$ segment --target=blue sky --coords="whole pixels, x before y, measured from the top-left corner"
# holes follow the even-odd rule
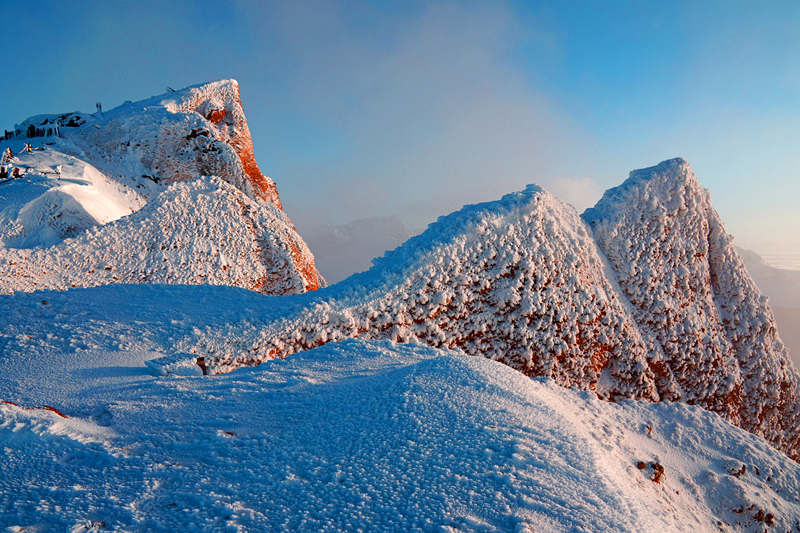
[[[1,13],[16,34],[5,39],[3,102],[0,127],[8,127],[35,113],[92,110],[99,99],[106,108],[178,87],[231,76],[239,80],[260,167],[275,179],[287,210],[301,228],[394,214],[415,229],[467,202],[490,200],[534,181],[581,209],[595,202],[604,189],[622,182],[628,171],[681,155],[689,160],[739,244],[763,253],[800,250],[800,2],[697,2],[419,3],[205,2],[3,2]]]

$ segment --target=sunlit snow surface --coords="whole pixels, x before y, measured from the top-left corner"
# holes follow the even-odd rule
[[[763,530],[765,524],[753,518],[771,512],[776,532],[800,527],[800,467],[755,437],[698,408],[675,403],[602,402],[591,393],[564,389],[548,381],[532,380],[498,362],[412,345],[351,339],[223,375],[205,377],[167,370],[162,377],[143,362],[161,357],[168,368],[177,368],[185,357],[164,349],[198,325],[244,317],[277,301],[236,289],[216,287],[115,286],[56,293],[0,296],[3,305],[31,317],[26,323],[3,324],[0,398],[21,404],[0,406],[0,525],[52,530],[199,530],[668,531]],[[665,466],[662,483],[651,482],[653,461]],[[48,336],[37,333],[52,323],[62,324]],[[23,409],[48,404],[68,417],[43,409]]]
[[[121,183],[111,180],[91,165],[81,160],[52,149],[42,149],[17,155],[14,161],[14,167],[19,169],[24,177],[0,183],[0,246],[12,248],[27,248],[52,245],[91,227],[108,223],[135,212],[146,202],[137,192]]]

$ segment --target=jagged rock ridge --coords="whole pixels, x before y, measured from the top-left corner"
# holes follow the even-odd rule
[[[566,386],[589,389],[606,399],[622,397],[658,399],[649,355],[638,330],[608,276],[587,227],[574,210],[533,185],[522,192],[508,195],[499,201],[469,206],[432,224],[427,231],[377,261],[370,271],[353,277],[296,304],[297,310],[277,322],[206,334],[193,348],[214,358],[217,371],[287,355],[328,342],[356,336],[453,348],[503,362],[530,376],[547,376]]]

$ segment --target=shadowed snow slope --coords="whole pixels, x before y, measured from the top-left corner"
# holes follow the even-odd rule
[[[84,349],[66,358],[54,351],[34,363],[50,373],[30,374],[27,368],[6,365],[0,395],[9,381],[23,377],[68,418],[51,411],[0,404],[0,444],[3,448],[0,482],[0,526],[82,531],[101,529],[173,531],[189,527],[200,530],[349,531],[359,530],[520,531],[760,531],[766,523],[783,532],[800,525],[800,467],[759,439],[698,408],[676,403],[600,402],[594,394],[564,389],[548,381],[532,380],[498,363],[411,344],[349,340],[228,374],[206,377],[156,376],[141,362],[158,354]],[[79,291],[84,298],[125,289]],[[229,298],[253,299],[245,293],[220,289]],[[211,288],[189,287],[177,290],[196,295]],[[665,470],[658,483],[652,481],[660,467]]]
[[[65,244],[61,249],[79,246],[78,255],[66,255],[59,249],[45,250],[47,273],[41,274],[44,264],[34,265],[19,275],[4,280],[3,290],[29,290],[33,288],[64,288],[122,281],[158,281],[174,283],[232,283],[270,294],[286,294],[313,290],[324,284],[315,267],[313,256],[282,209],[274,182],[262,174],[255,161],[251,139],[235,80],[223,80],[169,93],[93,115],[74,113],[34,116],[16,127],[17,137],[0,143],[0,150],[9,147],[18,152],[24,141],[44,150],[18,154],[9,164],[26,172],[24,178],[0,184],[0,222],[8,221],[0,234],[5,248],[50,247],[69,237],[83,238],[80,244]],[[124,241],[115,250],[139,248],[133,264],[127,264],[128,255],[109,255],[107,250],[92,250],[93,236],[82,236],[86,229],[119,219],[149,203],[161,204],[175,185],[204,176],[216,176],[231,186],[219,186],[217,196],[227,196],[226,203],[237,207],[216,212],[188,204],[170,214],[155,205],[150,209],[170,218],[163,221],[164,229],[179,224],[182,231],[143,246],[134,224],[120,224],[112,232],[114,241]],[[193,238],[210,247],[210,252],[230,246],[240,246],[223,252],[256,263],[247,276],[208,272],[209,261],[194,262],[200,254],[188,254],[186,264],[146,267],[143,275],[138,252],[166,247],[191,248]],[[82,255],[101,255],[126,275],[91,276]],[[259,224],[251,212],[266,211],[265,207],[274,208],[271,224]],[[245,240],[214,241],[224,235],[224,229],[231,229],[240,236],[249,235]],[[12,267],[17,258],[0,258],[0,268]],[[142,260],[150,265],[162,258],[158,253]],[[44,136],[26,137],[28,131]]]
[[[800,453],[800,377],[790,361],[778,334],[773,314],[746,269],[710,200],[708,192],[701,188],[688,163],[681,159],[673,159],[651,168],[634,171],[625,183],[606,192],[598,204],[583,215],[593,229],[598,243],[615,270],[621,289],[633,306],[635,319],[645,335],[653,338],[663,351],[666,364],[662,370],[680,385],[675,395],[661,393],[663,397],[699,404],[726,417],[733,423],[763,436],[796,459]]]

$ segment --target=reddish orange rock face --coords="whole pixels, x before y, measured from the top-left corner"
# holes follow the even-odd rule
[[[231,138],[231,144],[235,149],[244,168],[245,172],[250,178],[254,186],[260,193],[262,199],[269,201],[282,210],[282,206],[275,183],[266,177],[260,170],[254,156],[254,152],[252,140],[248,125],[244,119],[237,123]],[[239,106],[241,106],[241,97],[237,84],[236,89],[236,100]],[[223,109],[223,118],[225,113]]]
[[[215,124],[218,124],[223,121],[226,115],[226,112],[224,108],[220,109],[213,109],[206,115],[206,119],[210,121]]]
[[[245,178],[252,188],[252,192],[258,199],[268,202],[282,210],[282,204],[274,181],[262,173],[255,159],[252,139],[243,109],[238,85],[234,82],[219,88],[213,101],[218,102],[212,106],[208,94],[200,90],[180,107],[183,112],[199,111],[213,125],[220,137],[232,147],[241,163]],[[316,290],[322,285],[322,279],[315,266],[313,258],[298,235],[296,239],[291,239],[286,243],[294,263],[304,280],[307,291]],[[255,290],[260,290],[269,284],[269,280],[264,279],[256,284]],[[220,105],[220,100],[224,101],[224,105]]]

